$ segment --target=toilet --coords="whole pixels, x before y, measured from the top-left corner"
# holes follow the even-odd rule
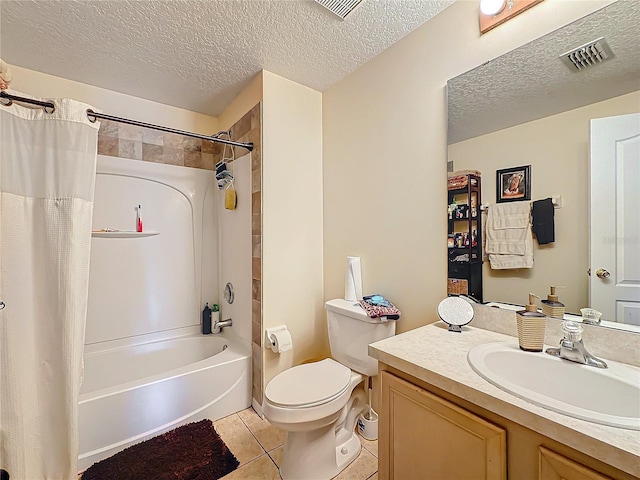
[[[328,331],[332,358],[292,367],[275,376],[267,385],[264,392],[263,413],[271,424],[287,432],[280,472],[282,480],[312,480],[331,479],[349,465],[360,454],[361,444],[355,432],[356,419],[366,406],[367,398],[363,382],[367,377],[377,375],[377,360],[368,356],[368,344],[395,335],[395,321],[383,321],[369,317],[358,303],[341,299],[335,299],[325,302]]]

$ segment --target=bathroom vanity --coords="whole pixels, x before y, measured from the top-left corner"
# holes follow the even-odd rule
[[[381,389],[379,437],[379,478],[384,479],[420,480],[448,478],[526,479],[640,479],[640,431],[607,426],[571,417],[536,405],[506,392],[485,380],[474,371],[467,360],[467,353],[476,346],[494,342],[518,342],[517,337],[467,325],[461,333],[448,332],[446,324],[438,322],[369,345],[369,354],[378,359]],[[551,328],[551,336],[555,336],[556,328]],[[637,335],[631,341],[632,345],[638,341]]]

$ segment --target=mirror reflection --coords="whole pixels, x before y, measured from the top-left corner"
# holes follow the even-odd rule
[[[627,116],[632,129],[640,124],[640,54],[637,50],[637,26],[640,22],[640,2],[618,1],[573,23],[450,80],[448,84],[448,160],[454,171],[476,170],[481,172],[482,202],[489,209],[496,204],[496,171],[530,165],[531,201],[553,198],[560,204],[554,211],[555,242],[543,245],[533,241],[534,266],[529,268],[493,270],[485,257],[482,268],[483,300],[524,305],[530,292],[546,299],[551,286],[563,286],[555,291],[568,312],[579,314],[581,308],[590,307],[603,311],[603,320],[640,325],[640,213],[637,183],[640,178],[640,135],[623,133],[617,123],[592,121],[596,119]],[[601,52],[607,46],[611,51],[584,68],[570,69],[560,56],[586,44],[591,51]],[[614,156],[601,159],[606,167],[590,165],[594,161],[592,137],[607,137]],[[612,250],[611,259],[589,257],[600,250]],[[594,274],[603,270],[610,274],[605,279]],[[603,295],[598,291],[605,287],[614,292]],[[605,219],[609,225],[597,225],[596,219]],[[604,205],[597,193],[612,204]],[[589,201],[599,202],[593,209]]]

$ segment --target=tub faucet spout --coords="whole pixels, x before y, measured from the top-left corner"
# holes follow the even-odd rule
[[[217,334],[222,332],[222,328],[232,326],[232,320],[230,317],[229,319],[220,321],[220,320],[215,321],[212,327],[212,332],[213,334]]]

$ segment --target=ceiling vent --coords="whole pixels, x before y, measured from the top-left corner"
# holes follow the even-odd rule
[[[565,64],[573,71],[580,71],[586,68],[603,62],[608,59],[613,58],[613,54],[604,37],[597,39],[579,47],[561,55],[560,57]]]
[[[339,17],[344,20],[363,0],[314,0],[319,4],[327,9]]]

